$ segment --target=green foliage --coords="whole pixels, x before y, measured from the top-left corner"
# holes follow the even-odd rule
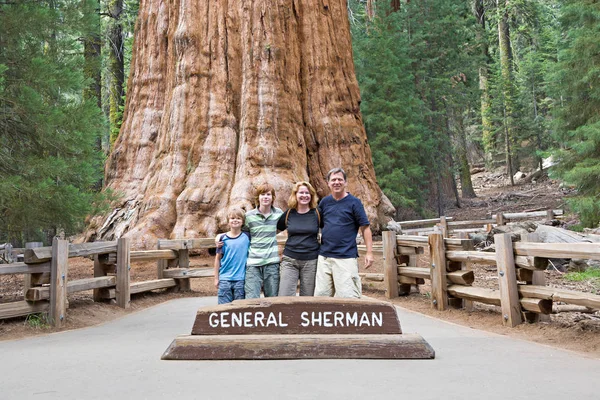
[[[423,2],[402,4],[399,10],[392,11],[387,3],[378,2],[375,17],[369,21],[362,1],[350,1],[355,68],[361,91],[361,109],[370,143],[379,184],[395,206],[400,209],[410,209],[422,215],[426,214],[430,196],[429,184],[452,172],[452,139],[465,134],[465,127],[472,123],[476,115],[470,110],[477,109],[477,66],[479,57],[473,27],[475,23],[466,3],[453,0],[427,0]]]
[[[583,225],[590,227],[600,224],[600,40],[600,5],[596,2],[584,0],[567,0],[564,4],[560,21],[563,32],[567,32],[560,42],[559,60],[556,66],[554,77],[556,96],[560,96],[562,100],[559,107],[554,109],[556,132],[555,137],[560,146],[554,153],[559,162],[552,173],[577,187],[578,195],[569,201],[573,209],[579,213]]]
[[[105,125],[104,119],[94,100],[85,100],[82,94],[87,83],[83,76],[83,50],[80,38],[83,32],[83,17],[77,0],[6,3],[0,6],[0,24],[3,36],[0,45],[1,84],[0,89],[0,240],[24,240],[38,236],[40,231],[61,229],[70,234],[82,229],[84,217],[103,204],[105,197],[93,191],[93,186],[102,176],[102,156],[95,148],[96,142]]]
[[[596,290],[600,290],[600,269],[591,267],[586,270],[582,272],[571,272],[564,275],[564,279],[571,281],[582,282],[586,282],[592,285]]]
[[[46,329],[50,328],[50,327],[47,314],[41,313],[37,313],[33,314],[28,314],[25,320],[25,324],[32,328],[37,329]]]
[[[402,32],[401,14],[395,13],[388,14],[369,22],[364,14],[357,13],[353,28],[355,67],[361,90],[361,108],[367,133],[373,152],[373,159],[378,181],[384,192],[397,208],[419,209],[422,202],[419,191],[424,175],[421,157],[427,145],[424,135],[426,129],[422,122],[422,103],[414,92],[414,77],[410,72],[411,59],[407,55],[410,43]]]
[[[564,275],[564,279],[571,281],[579,281],[598,280],[600,284],[600,269],[596,268],[589,268],[583,272],[571,272]]]

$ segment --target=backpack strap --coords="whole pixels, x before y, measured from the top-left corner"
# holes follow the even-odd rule
[[[285,225],[287,229],[288,224],[288,220],[291,209],[288,209],[286,213],[285,221]]]

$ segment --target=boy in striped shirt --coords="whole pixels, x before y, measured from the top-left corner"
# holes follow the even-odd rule
[[[279,265],[280,261],[277,243],[277,222],[284,211],[273,206],[275,199],[275,190],[268,182],[257,187],[254,197],[255,209],[246,212],[245,230],[250,232],[250,244],[247,261],[245,287],[246,298],[256,298],[260,297],[261,288],[263,288],[265,297],[277,297],[279,286]]]

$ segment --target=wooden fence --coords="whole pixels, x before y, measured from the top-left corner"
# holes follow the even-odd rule
[[[383,281],[389,298],[409,293],[412,286],[430,280],[432,306],[443,311],[449,306],[470,309],[474,301],[501,306],[504,323],[513,327],[525,318],[533,322],[552,311],[552,303],[558,301],[588,309],[600,310],[600,296],[576,291],[554,289],[545,286],[543,271],[547,266],[549,258],[571,258],[600,260],[600,244],[582,243],[535,243],[535,238],[527,236],[522,242],[512,244],[508,234],[495,235],[496,253],[474,251],[471,239],[445,238],[439,232],[427,236],[397,235],[393,232],[383,232],[383,244],[374,244],[374,251],[383,254],[383,274],[362,274],[364,279]],[[157,250],[130,251],[130,239],[122,238],[117,241],[80,244],[70,244],[66,241],[55,239],[51,247],[38,247],[24,250],[24,261],[10,264],[0,264],[0,275],[21,274],[28,277],[24,293],[25,300],[0,304],[0,320],[42,312],[48,313],[50,324],[61,327],[67,313],[67,294],[93,289],[93,300],[115,299],[118,306],[125,308],[129,306],[131,294],[166,288],[190,290],[190,278],[213,277],[213,267],[190,268],[189,250],[214,248],[214,238],[159,240]],[[497,290],[471,286],[475,278],[470,263],[497,265],[499,286]],[[89,256],[94,258],[94,278],[69,281],[68,276],[68,258]],[[143,282],[130,282],[130,264],[136,262],[157,261],[157,279]],[[417,267],[417,257],[422,254],[429,254],[429,267]],[[364,246],[359,246],[359,251],[364,253]]]
[[[504,225],[510,222],[531,219],[547,219],[562,218],[564,211],[557,208],[557,210],[551,210],[530,212],[508,213],[500,213],[492,215],[491,218],[477,220],[461,221],[454,221],[452,217],[447,217],[443,216],[439,218],[405,221],[398,222],[402,230],[402,234],[409,235],[426,235],[438,229],[446,236],[458,235],[461,233],[484,231],[489,231],[493,226]]]
[[[93,300],[115,299],[118,306],[125,308],[129,307],[131,294],[166,288],[175,288],[181,290],[190,290],[190,278],[209,277],[214,275],[213,267],[197,268],[189,268],[189,251],[195,249],[206,249],[214,246],[214,239],[159,240],[158,250],[138,251],[131,251],[129,238],[122,238],[116,241],[79,244],[70,244],[66,241],[55,239],[51,247],[39,247],[24,250],[23,262],[0,264],[0,275],[17,274],[24,274],[24,296],[26,300],[0,304],[0,319],[12,318],[41,312],[48,313],[50,323],[57,328],[63,325],[67,309],[67,294],[93,289]],[[73,257],[94,257],[94,278],[69,281],[68,276],[68,260]],[[136,262],[157,261],[157,279],[143,282],[130,282],[130,264]]]
[[[363,274],[363,279],[384,280],[387,298],[393,298],[410,291],[410,285],[422,283],[428,279],[431,283],[431,305],[441,311],[450,307],[471,309],[473,301],[501,306],[504,325],[514,326],[526,319],[533,322],[552,312],[553,302],[561,302],[594,310],[600,310],[600,296],[576,291],[557,289],[545,286],[543,271],[547,268],[549,258],[580,259],[589,259],[600,260],[600,243],[535,243],[532,235],[522,238],[522,242],[512,243],[510,234],[498,234],[494,236],[496,247],[496,253],[474,251],[472,241],[466,239],[446,238],[440,233],[433,233],[427,237],[419,236],[397,235],[393,232],[385,231],[383,235],[383,254],[384,274]],[[474,274],[470,267],[471,263],[497,266],[498,280],[498,290],[473,286]],[[429,258],[428,267],[417,267],[415,255],[425,253],[424,249],[428,249]]]

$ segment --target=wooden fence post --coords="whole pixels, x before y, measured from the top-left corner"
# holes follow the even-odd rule
[[[117,271],[116,294],[116,300],[118,307],[127,308],[130,306],[130,238],[119,238],[117,245]]]
[[[69,245],[68,241],[55,238],[54,237],[52,247],[51,271],[50,288],[50,305],[49,316],[50,322],[54,327],[59,328],[63,326],[66,315],[67,287]]]
[[[386,297],[390,299],[397,298],[399,293],[398,280],[398,265],[396,259],[397,245],[396,236],[394,231],[382,231],[383,253],[384,277],[384,282],[386,290]]]
[[[503,319],[503,324],[512,327],[522,323],[521,312],[521,308],[519,299],[517,283],[513,248],[511,240],[511,234],[498,234],[494,235],[494,239],[496,248],[496,258],[499,280],[500,297]]]
[[[26,274],[24,275],[23,288],[23,292],[24,296],[25,296],[27,292],[32,286],[32,274]],[[28,249],[34,248],[43,247],[43,242],[28,242],[26,243],[25,244],[25,248]],[[40,276],[43,274],[35,274]]]
[[[448,223],[445,216],[441,216],[439,225],[443,236],[445,238],[449,237],[449,232]]]
[[[502,212],[498,212],[498,213],[496,216],[496,224],[499,226],[505,225],[505,220],[504,215]]]
[[[184,249],[179,249],[179,268],[189,268],[190,264],[189,254],[189,250],[187,244],[188,243],[184,243]],[[191,283],[189,278],[184,278],[182,279],[175,279],[176,285],[178,291],[191,291]]]
[[[162,259],[157,261],[157,279],[163,279],[164,277],[164,270],[168,268],[168,260],[162,260]],[[160,240],[157,245],[157,249],[159,250],[161,249],[161,245]]]
[[[106,271],[107,265],[100,256],[101,255],[95,254],[94,257],[94,277],[103,277],[107,275]],[[104,288],[97,288],[93,290],[93,302],[99,302],[109,297],[108,294],[108,289]]]
[[[439,310],[446,310],[448,303],[446,269],[446,260],[444,240],[441,233],[434,233],[429,236],[431,271],[432,301],[432,305]]]
[[[550,321],[550,316],[546,314],[542,314],[533,312],[529,312],[525,311],[524,314],[527,321],[532,323],[540,321],[545,322]],[[544,271],[536,270],[532,272],[532,277],[530,282],[526,283],[539,286],[546,286],[546,282],[545,275]],[[521,234],[521,242],[539,242],[539,235],[536,233]],[[537,263],[542,262],[543,259],[538,258]],[[549,209],[549,213],[553,213],[553,211]]]
[[[405,253],[407,248],[408,247],[404,247],[404,252],[397,247],[397,250],[401,253],[396,256],[396,262],[398,266],[403,265],[409,267],[417,267],[417,259],[416,248],[409,248],[412,250],[412,254]],[[412,278],[400,276],[398,278],[398,292],[399,296],[405,296],[410,294],[412,284],[408,283],[405,281]],[[418,282],[412,283],[418,286]]]
[[[462,308],[469,312],[473,311],[473,300],[461,299],[457,298],[451,299],[449,297],[449,305],[458,308]],[[464,232],[459,232],[458,235],[459,239],[461,239],[461,246],[463,251],[474,251],[474,246],[473,241],[469,239],[468,233]],[[464,262],[460,262],[460,268],[456,269],[465,270],[471,270],[471,264],[468,260]]]

